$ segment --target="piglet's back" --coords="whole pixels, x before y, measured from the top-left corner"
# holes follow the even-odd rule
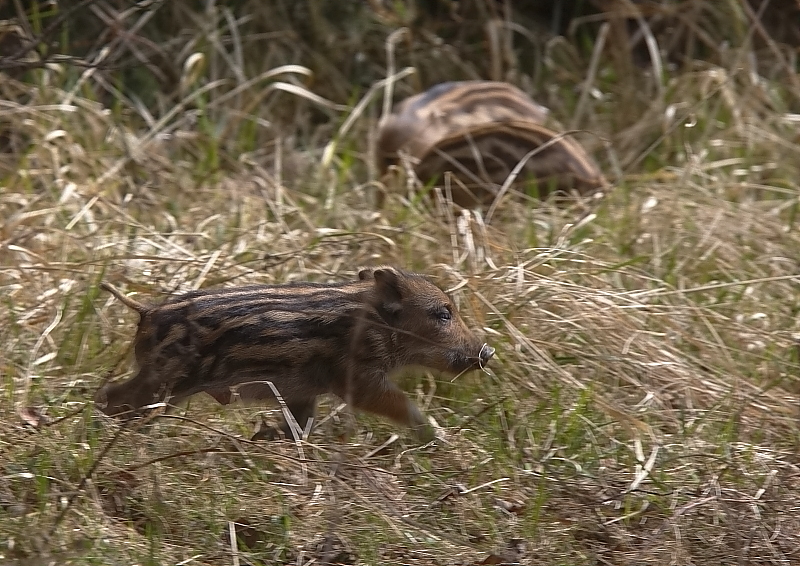
[[[139,325],[137,357],[140,367],[151,366],[155,372],[170,360],[179,359],[184,361],[173,389],[173,395],[186,396],[208,388],[225,388],[247,380],[262,381],[280,375],[294,375],[309,371],[310,366],[324,364],[332,371],[343,364],[352,346],[349,342],[353,327],[367,299],[368,285],[356,281],[347,285],[295,284],[283,286],[255,286],[191,292],[171,299],[145,313]],[[281,385],[284,391],[294,387],[300,380],[283,379]]]

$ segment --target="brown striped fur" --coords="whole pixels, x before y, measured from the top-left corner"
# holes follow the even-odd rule
[[[413,156],[419,156],[430,150],[439,140],[470,129],[476,125],[525,120],[541,124],[547,119],[548,109],[537,104],[518,88],[503,82],[473,80],[441,83],[400,102],[380,127],[378,146],[382,169],[397,161],[397,152],[401,150]]]
[[[561,193],[577,192],[585,195],[605,186],[606,182],[600,170],[579,144],[567,136],[561,136],[542,125],[547,117],[547,109],[537,104],[519,89],[507,83],[490,81],[464,81],[439,84],[398,104],[396,110],[381,124],[378,139],[379,168],[383,172],[396,163],[401,152],[410,157],[415,173],[422,183],[441,182],[444,173],[450,171],[460,182],[453,184],[453,200],[462,207],[490,203],[515,167],[533,150],[547,144],[545,148],[528,158],[516,179],[515,188],[533,182],[537,184],[538,197],[543,199],[554,189]]]
[[[275,400],[267,381],[271,381],[302,429],[314,414],[317,395],[333,392],[356,408],[376,413],[413,428],[421,439],[430,439],[431,431],[416,406],[388,378],[392,372],[407,366],[422,366],[452,374],[485,366],[495,350],[477,339],[460,318],[447,296],[425,277],[389,267],[360,270],[358,280],[339,284],[300,283],[236,287],[194,291],[168,299],[160,305],[146,305],[127,297],[106,282],[101,285],[141,316],[133,346],[139,372],[126,382],[106,384],[94,397],[104,412],[110,415],[139,412],[144,406],[161,401],[176,402],[203,391],[224,405],[237,398],[245,400]],[[284,421],[280,432],[291,438],[290,426]]]
[[[521,191],[530,184],[536,185],[538,199],[545,199],[553,192],[568,194],[573,191],[583,195],[604,187],[604,179],[593,162],[578,144],[567,136],[559,136],[541,125],[524,122],[509,122],[483,125],[442,139],[428,151],[420,156],[414,172],[425,183],[440,179],[443,172],[450,171],[459,178],[462,187],[453,187],[453,199],[456,204],[466,207],[491,204],[510,174],[521,164],[512,186]]]

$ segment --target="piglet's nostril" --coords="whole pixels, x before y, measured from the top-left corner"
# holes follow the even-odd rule
[[[479,356],[482,361],[485,362],[492,358],[495,352],[494,348],[484,344],[481,349]]]

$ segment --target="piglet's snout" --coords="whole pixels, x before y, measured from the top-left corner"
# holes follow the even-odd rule
[[[484,343],[481,348],[479,355],[479,364],[481,368],[485,366],[493,356],[495,352],[494,348],[485,343]]]

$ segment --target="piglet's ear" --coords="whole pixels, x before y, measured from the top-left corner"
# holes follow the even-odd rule
[[[358,276],[359,280],[361,281],[370,280],[374,279],[374,270],[371,268],[367,268],[359,271]]]
[[[377,307],[381,317],[389,323],[396,318],[402,307],[402,296],[399,279],[397,272],[391,269],[378,269],[373,272],[377,294],[378,303]]]

